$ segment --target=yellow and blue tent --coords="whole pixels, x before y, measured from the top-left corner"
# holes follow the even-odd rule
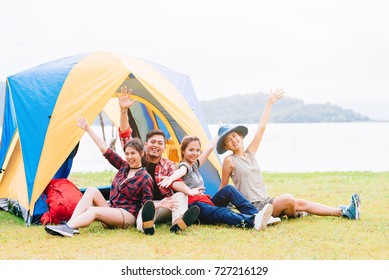
[[[36,206],[46,186],[52,178],[65,177],[69,175],[74,152],[84,132],[74,125],[76,117],[81,114],[91,123],[103,111],[117,127],[120,117],[116,93],[123,86],[134,89],[133,97],[139,101],[130,109],[138,135],[144,140],[145,134],[151,129],[158,128],[164,130],[169,140],[169,151],[179,151],[179,143],[185,135],[195,135],[199,137],[204,147],[209,143],[210,133],[190,80],[188,76],[152,62],[126,55],[98,51],[92,53],[76,55],[49,62],[8,77],[6,81],[5,103],[0,155],[0,208],[23,217],[28,225],[33,221],[33,217],[46,211]],[[214,151],[201,170],[209,194],[213,195],[217,190],[220,183],[220,160]]]

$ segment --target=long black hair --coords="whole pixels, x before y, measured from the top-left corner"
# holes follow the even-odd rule
[[[138,138],[133,138],[130,140],[124,145],[123,149],[124,153],[127,147],[131,147],[133,148],[141,154],[141,165],[144,167],[146,167],[148,163],[144,155],[145,154],[144,150],[144,146],[142,140]],[[142,155],[143,152],[143,157]]]

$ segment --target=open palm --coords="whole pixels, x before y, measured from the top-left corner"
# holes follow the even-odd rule
[[[133,100],[131,100],[132,89],[129,89],[127,92],[127,88],[126,86],[121,88],[121,95],[117,94],[119,99],[119,105],[122,110],[127,109],[131,107],[136,101],[135,99]]]

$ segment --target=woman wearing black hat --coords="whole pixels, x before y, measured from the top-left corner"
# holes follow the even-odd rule
[[[220,155],[228,150],[232,151],[232,154],[224,158],[222,170],[222,179],[220,188],[228,184],[230,176],[236,188],[251,202],[260,210],[268,203],[273,204],[273,217],[281,217],[285,215],[292,218],[304,216],[308,213],[323,216],[342,216],[351,219],[359,219],[360,215],[360,197],[356,194],[352,195],[350,206],[343,205],[338,208],[331,207],[317,203],[301,199],[296,199],[292,194],[284,194],[276,197],[270,198],[267,193],[260,168],[255,156],[261,142],[269,117],[272,106],[275,102],[284,97],[284,91],[279,88],[271,92],[265,108],[258,125],[258,127],[253,139],[246,150],[243,145],[243,138],[247,135],[248,129],[243,126],[231,126],[225,125],[221,126],[218,133],[219,137],[217,144],[217,150]]]

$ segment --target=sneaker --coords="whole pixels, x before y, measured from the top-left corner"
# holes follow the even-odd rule
[[[273,210],[273,206],[270,204],[266,204],[264,208],[258,213],[255,215],[254,222],[254,228],[259,231],[264,230],[266,229],[267,225],[267,223],[272,214]]]
[[[182,218],[180,218],[176,219],[175,224],[170,228],[170,232],[179,233],[177,232],[182,231],[187,227],[195,223],[198,218],[200,212],[200,208],[196,205],[192,205],[183,215]]]
[[[45,228],[46,232],[52,235],[56,236],[60,236],[73,237],[74,233],[74,229],[70,227],[65,223],[64,224],[56,225],[46,225]]]
[[[296,218],[304,218],[310,215],[308,212],[302,211],[301,212],[297,212],[296,214]]]
[[[77,228],[73,228],[73,233],[74,235],[79,234],[80,234],[80,230]]]
[[[351,198],[351,202],[349,206],[345,206],[343,205],[339,206],[342,212],[342,216],[347,218],[356,220],[360,219],[360,198],[358,194],[353,194]]]
[[[269,220],[267,222],[267,226],[273,226],[279,224],[281,221],[282,220],[278,217],[276,217],[270,216]]]
[[[343,212],[346,211],[347,207],[347,205],[340,205],[339,208],[340,208],[342,212],[342,216],[343,214]]]

